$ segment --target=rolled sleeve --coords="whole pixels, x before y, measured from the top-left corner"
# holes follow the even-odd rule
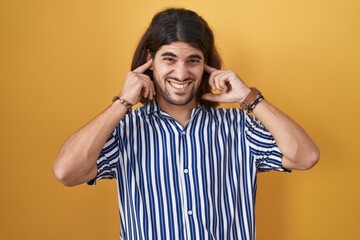
[[[97,162],[97,176],[92,180],[87,183],[90,185],[95,185],[97,180],[102,179],[112,179],[116,177],[116,172],[115,170],[119,160],[119,142],[118,129],[116,128],[110,135],[103,148],[99,155]]]
[[[273,170],[284,172],[292,172],[282,167],[282,154],[280,150],[277,145],[275,140],[271,134],[256,118],[251,115],[247,115],[246,120],[246,138],[248,142],[250,148],[250,152],[255,161],[256,167],[258,172],[265,172]]]

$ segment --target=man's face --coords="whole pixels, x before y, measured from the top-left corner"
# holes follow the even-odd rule
[[[182,42],[174,42],[169,45],[164,45],[157,51],[153,60],[153,75],[156,88],[158,101],[165,101],[170,104],[177,105],[196,104],[196,97],[202,77],[204,69],[204,57],[202,52],[186,43]]]

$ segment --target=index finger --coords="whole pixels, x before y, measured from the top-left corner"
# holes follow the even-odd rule
[[[213,72],[218,70],[218,69],[211,67],[206,64],[204,65],[204,69],[207,73],[211,74]]]
[[[152,66],[152,59],[151,59],[144,64],[138,67],[131,72],[139,73],[143,73],[147,70]]]

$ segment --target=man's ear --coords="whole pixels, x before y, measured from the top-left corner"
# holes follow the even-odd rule
[[[148,60],[152,59],[152,56],[149,50],[147,50],[147,51],[146,61],[150,61]],[[153,70],[153,66],[152,65],[149,69],[149,70]]]

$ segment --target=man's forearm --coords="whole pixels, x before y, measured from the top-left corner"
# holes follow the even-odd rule
[[[303,170],[313,167],[319,161],[319,149],[302,127],[289,117],[267,101],[263,100],[256,107],[253,112],[257,119],[270,131],[283,155],[283,165],[285,168]]]
[[[115,101],[114,103],[98,116],[82,128],[80,129],[67,139],[61,148],[58,154],[55,162],[53,166],[53,170],[56,177],[61,183],[68,186],[72,186],[87,182],[96,177],[97,171],[97,167],[96,162],[98,158],[99,154],[110,134],[114,129],[122,117],[126,114],[127,110],[126,106],[119,101]]]

